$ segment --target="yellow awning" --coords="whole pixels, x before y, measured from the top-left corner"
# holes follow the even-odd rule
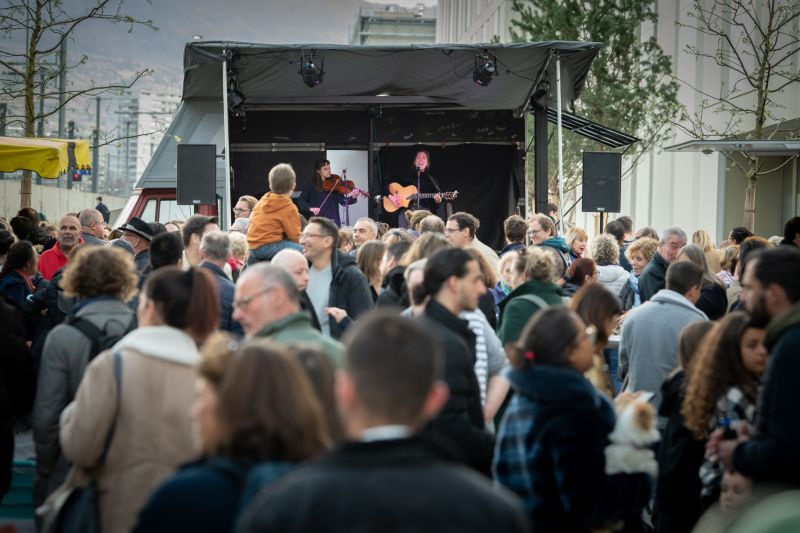
[[[87,173],[91,170],[91,161],[89,141],[42,138],[30,138],[0,137],[0,172],[13,172],[17,170],[30,170],[35,172],[43,178],[57,178],[62,174],[66,173],[72,164],[78,172]],[[69,143],[74,143],[75,148],[71,151],[69,147]],[[71,152],[74,153],[74,161],[70,161]]]

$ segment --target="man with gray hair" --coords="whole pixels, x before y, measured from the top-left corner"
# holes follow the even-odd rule
[[[663,233],[655,253],[640,275],[638,285],[642,304],[651,299],[656,293],[665,288],[665,279],[667,268],[676,258],[681,248],[687,244],[687,235],[680,227],[667,228]]]
[[[209,270],[217,281],[219,292],[219,311],[220,329],[239,335],[244,334],[241,325],[232,318],[235,286],[228,278],[223,268],[231,254],[230,240],[226,232],[216,230],[204,234],[201,240],[199,250],[201,261],[199,267]]]
[[[356,247],[350,252],[350,255],[354,255],[359,247],[366,242],[370,240],[374,240],[378,238],[378,227],[376,222],[372,219],[368,217],[363,217],[358,219],[353,227],[353,239]]]
[[[291,274],[281,267],[271,264],[259,263],[250,267],[240,276],[235,288],[234,310],[233,318],[240,322],[247,337],[264,337],[282,344],[291,345],[299,343],[311,344],[325,351],[337,367],[342,363],[342,345],[337,341],[324,335],[312,327],[310,313],[302,310],[300,304],[300,291]]]
[[[103,239],[104,229],[104,221],[103,216],[97,209],[88,208],[81,211],[78,216],[81,226],[81,236],[85,244],[94,245],[104,245],[108,243]]]

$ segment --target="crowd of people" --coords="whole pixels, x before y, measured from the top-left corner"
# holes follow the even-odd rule
[[[15,430],[31,426],[36,450],[35,501],[44,527],[67,509],[59,506],[66,491],[94,483],[102,531],[598,531],[689,531],[701,520],[730,520],[756,497],[800,485],[800,420],[795,411],[800,342],[800,217],[787,221],[779,244],[736,227],[718,248],[703,229],[689,235],[681,227],[635,229],[629,216],[612,220],[596,237],[576,226],[563,233],[550,215],[511,216],[504,222],[505,244],[498,251],[477,239],[481,221],[464,211],[443,218],[423,208],[403,212],[407,227],[390,229],[369,218],[358,218],[349,234],[328,216],[303,217],[291,201],[296,179],[290,165],[277,165],[269,174],[270,191],[261,198],[243,197],[235,204],[236,222],[223,232],[216,218],[198,215],[164,224],[132,218],[111,234],[97,208],[63,215],[53,233],[30,208],[0,228],[0,320],[6,339],[0,385],[0,494],[8,491]]]

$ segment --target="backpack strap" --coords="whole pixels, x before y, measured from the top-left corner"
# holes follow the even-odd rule
[[[105,332],[88,320],[81,317],[72,316],[67,322],[67,324],[73,327],[83,334],[91,343],[91,348],[89,360],[90,361],[97,355],[100,350],[100,338],[104,336]]]
[[[121,369],[122,371],[121,362],[122,364],[120,351],[113,352],[113,371],[116,384],[116,405],[114,417],[104,444],[100,458],[99,467],[104,464],[113,439],[114,434],[117,421],[121,406]]]
[[[537,295],[529,294],[523,294],[525,295],[520,295],[515,298],[518,298],[527,301],[534,304],[540,309],[544,309],[550,307],[550,306],[544,299]]]

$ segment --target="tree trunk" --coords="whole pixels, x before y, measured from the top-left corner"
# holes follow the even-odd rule
[[[32,172],[29,170],[24,170],[22,179],[21,183],[20,198],[20,208],[31,207],[32,187]]]
[[[747,177],[747,185],[745,193],[744,218],[743,224],[749,231],[754,232],[755,211],[756,207],[757,181],[755,174]]]

